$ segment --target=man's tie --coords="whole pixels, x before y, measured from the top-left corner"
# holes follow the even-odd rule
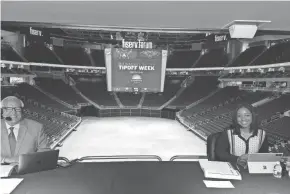
[[[14,156],[14,154],[16,146],[16,139],[13,131],[14,129],[14,127],[12,127],[8,128],[10,129],[10,133],[8,137],[9,138],[10,148],[12,156]]]

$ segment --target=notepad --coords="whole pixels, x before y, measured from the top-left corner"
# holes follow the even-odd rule
[[[233,168],[231,164],[227,162],[212,161],[208,161],[203,160],[199,161],[201,168],[203,171],[206,178],[228,179],[238,180],[242,180],[242,178],[239,172]]]
[[[207,188],[235,188],[230,181],[213,181],[206,180],[202,181],[204,182]]]
[[[0,194],[9,194],[20,184],[23,179],[15,178],[11,178],[13,179],[0,179]]]

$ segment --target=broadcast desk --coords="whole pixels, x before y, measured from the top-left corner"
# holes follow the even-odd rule
[[[271,175],[250,175],[247,173],[242,173],[243,181],[231,181],[235,187],[234,189],[228,189],[206,188],[203,182],[204,176],[198,162],[178,162],[115,162],[77,163],[70,167],[66,168],[59,168],[54,170],[11,177],[12,178],[24,178],[23,182],[14,190],[12,194],[290,194],[290,179],[286,177],[278,180]]]

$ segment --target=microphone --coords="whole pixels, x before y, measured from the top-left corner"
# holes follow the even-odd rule
[[[7,121],[11,121],[13,119],[10,117],[5,117],[6,122]]]

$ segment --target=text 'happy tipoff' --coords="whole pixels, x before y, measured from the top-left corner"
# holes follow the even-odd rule
[[[138,65],[140,66],[136,65],[119,65],[119,70],[124,70],[135,71],[133,70],[137,71],[135,70],[144,71],[154,71],[155,69],[155,67],[154,66],[146,65]]]

